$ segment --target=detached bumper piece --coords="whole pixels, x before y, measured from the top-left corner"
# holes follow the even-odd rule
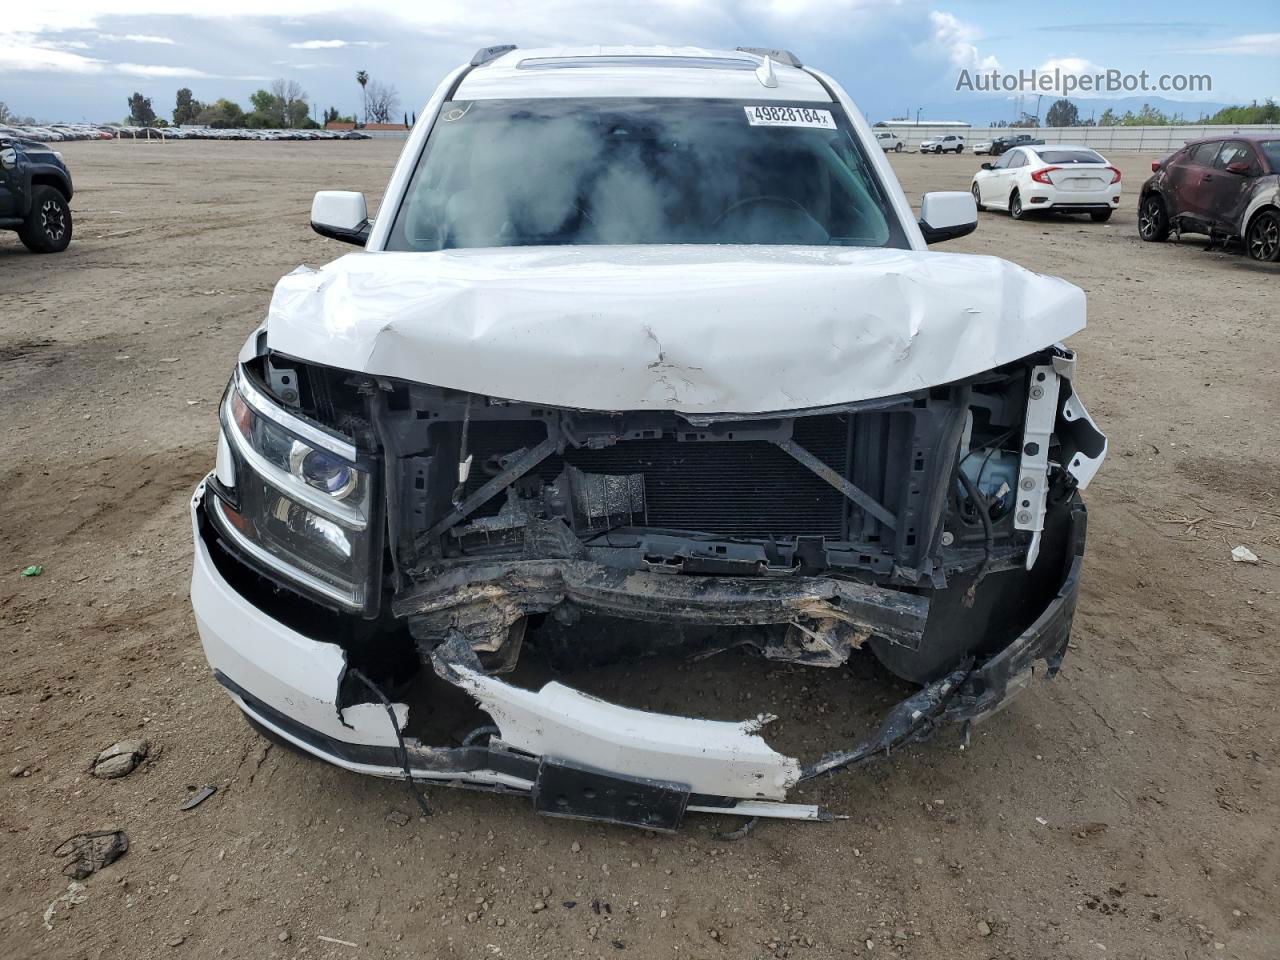
[[[1069,530],[1059,589],[1033,623],[1003,649],[978,659],[965,658],[944,676],[920,688],[889,711],[875,735],[850,749],[831,752],[809,766],[772,749],[761,734],[773,718],[765,715],[735,723],[662,715],[610,704],[552,681],[536,691],[515,687],[484,671],[472,645],[457,631],[430,654],[435,673],[468,694],[492,717],[498,731],[484,746],[434,747],[402,734],[409,715],[407,705],[395,704],[395,725],[381,707],[366,703],[341,706],[339,692],[347,665],[343,648],[299,634],[261,611],[226,582],[199,532],[193,587],[199,630],[216,676],[254,725],[312,754],[354,771],[387,777],[437,783],[527,796],[538,813],[669,831],[676,831],[689,811],[819,821],[833,816],[816,806],[784,802],[789,791],[800,782],[857,765],[923,739],[946,724],[966,725],[995,713],[1030,683],[1036,662],[1045,661],[1052,677],[1065,653],[1079,586],[1087,520],[1078,495],[1071,500]],[[559,565],[537,571],[558,590],[583,591],[592,578]],[[272,647],[290,651],[280,662],[265,662],[261,652],[268,636]],[[198,491],[192,506],[198,518],[203,491]]]

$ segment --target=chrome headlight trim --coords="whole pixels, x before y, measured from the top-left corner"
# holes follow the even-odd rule
[[[236,452],[259,477],[283,493],[324,517],[356,530],[366,529],[368,521],[363,512],[353,504],[345,502],[312,486],[293,473],[284,470],[261,455],[236,427],[232,409],[232,391],[242,391],[245,382],[238,374],[237,378],[225,395],[221,411],[222,434],[234,447]],[[269,416],[262,408],[271,403],[249,384],[249,388],[257,395],[252,401],[244,391],[240,395],[255,413],[260,414],[288,432],[305,436],[298,426],[315,429],[275,407]],[[348,444],[349,456],[328,446],[324,449],[350,462],[354,471],[356,467],[355,447]]]
[[[342,590],[283,560],[241,534],[225,515],[223,502],[219,496],[210,497],[219,531],[249,556],[264,566],[280,574],[282,578],[299,584],[351,610],[361,612],[365,605],[353,592]]]
[[[235,386],[245,401],[255,412],[308,442],[355,464],[357,460],[357,450],[355,445],[287,412],[277,403],[266,397],[252,382],[242,365],[238,365],[234,376]]]

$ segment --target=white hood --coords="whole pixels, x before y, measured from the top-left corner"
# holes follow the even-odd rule
[[[355,252],[316,271],[301,267],[278,283],[268,316],[268,348],[311,362],[513,400],[596,410],[673,410],[691,413],[762,413],[827,406],[896,394],[956,380],[1026,356],[1084,328],[1084,292],[1063,280],[1036,274],[995,257],[905,250],[763,246],[571,246],[456,250],[433,253]]]

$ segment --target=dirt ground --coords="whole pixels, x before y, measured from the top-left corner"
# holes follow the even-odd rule
[[[977,233],[945,249],[994,254],[1077,283],[1089,293],[1089,329],[1075,338],[1083,397],[1111,439],[1111,456],[1089,492],[1090,548],[1072,648],[1061,675],[979,728],[965,751],[949,735],[799,793],[850,818],[830,824],[765,823],[741,842],[717,840],[722,819],[693,815],[675,837],[536,817],[521,800],[435,788],[431,819],[418,819],[401,783],[367,779],[263,745],[208,673],[188,606],[190,490],[213,460],[216,403],[243,338],[263,317],[274,280],[300,263],[319,264],[345,251],[307,229],[310,194],[321,186],[381,193],[400,143],[348,143],[74,143],[62,147],[76,179],[76,240],[63,256],[36,257],[0,233],[0,947],[4,958],[396,958],[400,957],[875,958],[1269,958],[1280,952],[1280,726],[1275,632],[1280,616],[1280,270],[1189,240],[1149,246],[1136,238],[1135,197],[1152,157],[1120,155],[1127,196],[1110,224],[1078,219],[1018,222],[984,213]],[[873,678],[730,663],[707,671],[654,665],[629,674],[646,695],[685,690],[730,717],[780,705],[786,747],[813,725],[807,759],[835,745],[888,697]],[[71,892],[51,849],[69,835],[108,826],[128,832],[129,853]],[[914,202],[927,189],[967,189],[976,158],[899,156],[892,160]],[[95,752],[126,736],[146,736],[157,754],[126,779],[100,782],[86,772]],[[190,813],[177,807],[204,783],[219,791]],[[1229,560],[1238,543],[1266,561],[1255,566]]]

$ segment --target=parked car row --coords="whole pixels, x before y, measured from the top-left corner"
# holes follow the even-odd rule
[[[34,143],[53,143],[82,140],[108,140],[120,138],[193,140],[198,139],[237,140],[355,140],[370,139],[369,135],[355,130],[343,131],[288,129],[218,129],[200,126],[156,127],[109,124],[51,124],[47,125],[0,125],[0,136],[21,142]]]
[[[118,126],[112,128],[120,138],[187,140],[247,140],[270,141],[358,140],[371,139],[367,134],[354,130],[341,131],[313,129],[281,129],[215,128],[201,126],[157,127]]]
[[[0,125],[0,136],[20,141],[39,143],[46,143],[85,140],[112,139],[116,136],[107,126],[88,124],[51,124],[49,125]]]
[[[1212,242],[1240,241],[1251,258],[1265,262],[1280,262],[1280,137],[1270,133],[1210,137],[1192,141],[1164,159],[1152,163],[1152,176],[1143,184],[1138,199],[1139,235],[1144,242],[1163,242],[1173,233],[1206,234]],[[1120,170],[1091,148],[1075,145],[1022,142],[1002,153],[995,162],[985,162],[971,180],[971,191],[978,210],[1007,210],[1014,219],[1023,219],[1033,212],[1088,213],[1096,223],[1109,220],[1120,201],[1122,178]]]

